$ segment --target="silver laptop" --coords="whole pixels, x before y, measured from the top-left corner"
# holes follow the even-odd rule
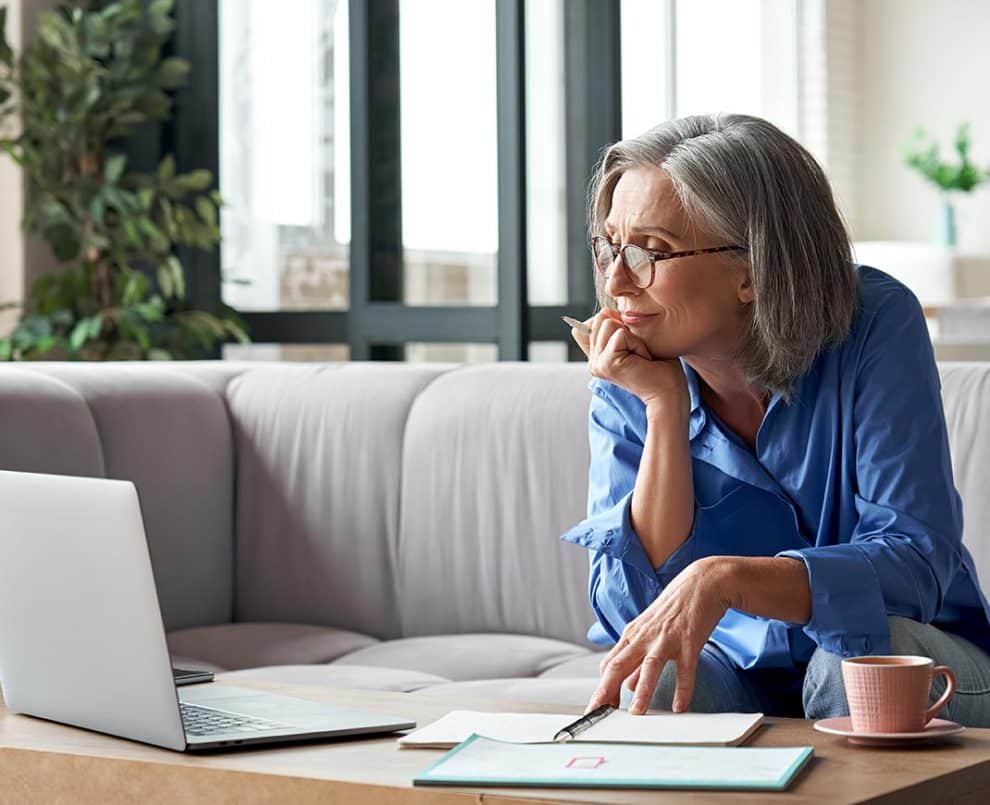
[[[176,750],[193,751],[231,746],[382,733],[414,728],[415,721],[213,683],[175,688],[137,493],[130,481],[0,471],[0,685],[9,710]]]

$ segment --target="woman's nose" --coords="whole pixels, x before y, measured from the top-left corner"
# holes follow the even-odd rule
[[[605,286],[605,292],[610,296],[614,298],[634,292],[638,290],[632,281],[630,273],[624,262],[622,254],[616,255],[609,267]]]

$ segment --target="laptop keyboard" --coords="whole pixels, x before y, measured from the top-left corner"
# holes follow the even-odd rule
[[[199,737],[222,733],[242,732],[247,734],[271,730],[288,729],[292,726],[261,718],[234,713],[203,706],[180,702],[181,715],[186,734]]]

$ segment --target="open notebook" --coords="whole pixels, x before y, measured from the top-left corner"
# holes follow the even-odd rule
[[[744,742],[763,722],[763,713],[730,713],[714,714],[692,713],[651,713],[643,715],[630,715],[627,710],[618,709],[574,738],[574,742],[661,744],[684,744],[702,746],[733,746]],[[398,739],[399,746],[410,748],[451,748],[474,734],[497,740],[518,743],[552,743],[555,734],[578,717],[572,714],[491,713],[475,711],[457,710],[424,727]]]

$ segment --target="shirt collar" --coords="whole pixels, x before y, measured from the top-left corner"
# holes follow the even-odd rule
[[[690,403],[689,439],[693,440],[704,427],[706,420],[704,409],[701,405],[698,378],[696,373],[683,358],[679,358],[687,381]]]
[[[692,441],[704,427],[706,420],[705,410],[701,403],[698,376],[696,372],[684,359],[680,359],[687,383],[690,402],[690,418],[689,437]],[[778,392],[773,392],[764,417],[764,421],[768,418],[770,413],[782,400],[782,395]]]

